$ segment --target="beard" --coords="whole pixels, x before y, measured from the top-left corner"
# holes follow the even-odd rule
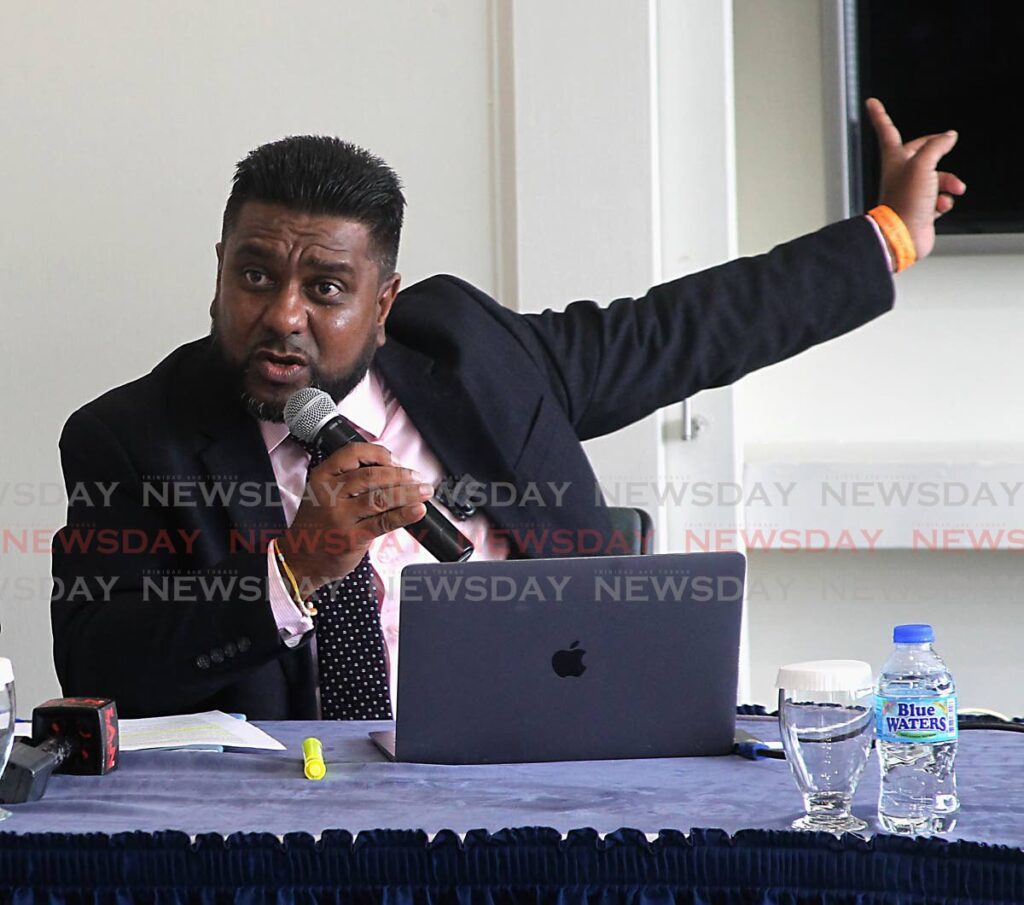
[[[241,361],[232,360],[227,353],[217,329],[217,321],[215,317],[211,321],[211,352],[220,371],[250,415],[260,420],[284,424],[284,404],[258,398],[249,392],[246,385],[246,375],[252,365],[252,359],[249,354]],[[328,393],[336,404],[348,396],[367,374],[377,348],[376,336],[371,331],[357,360],[349,370],[342,375],[328,375],[310,360],[308,364],[310,378],[308,386]],[[259,348],[276,348],[275,344],[267,342]]]

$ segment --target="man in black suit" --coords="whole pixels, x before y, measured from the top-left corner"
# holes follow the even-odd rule
[[[605,552],[610,532],[597,482],[578,441],[610,432],[707,387],[719,386],[863,324],[892,306],[891,262],[907,250],[887,249],[875,224],[861,216],[752,257],[653,288],[641,300],[618,300],[606,308],[579,301],[560,313],[517,315],[456,277],[436,276],[400,292],[396,261],[404,202],[396,176],[374,156],[334,139],[297,138],[262,146],[240,163],[224,218],[210,336],[176,349],[147,376],[105,394],[71,415],[60,442],[69,499],[68,524],[54,540],[52,618],[56,669],[65,693],[114,697],[123,717],[218,709],[264,719],[318,717],[318,678],[340,647],[317,636],[308,602],[345,597],[373,542],[419,519],[434,488],[378,443],[350,444],[309,470],[309,483],[293,512],[283,503],[284,473],[271,459],[267,428],[282,419],[284,403],[297,388],[317,385],[340,403],[371,374],[398,402],[409,435],[449,474],[469,474],[482,485],[563,487],[556,507],[524,492],[516,505],[484,504],[477,516],[504,539],[500,556],[545,556]],[[931,251],[934,218],[949,209],[964,184],[935,167],[956,141],[952,132],[904,143],[877,101],[869,107],[884,153],[881,199],[904,223],[919,258]],[[280,615],[281,594],[291,594],[292,615]]]

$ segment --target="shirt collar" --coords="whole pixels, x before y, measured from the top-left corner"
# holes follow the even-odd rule
[[[386,408],[381,380],[375,368],[371,367],[360,382],[337,406],[337,411],[348,420],[370,441],[377,441],[383,432],[386,420]],[[272,453],[289,435],[287,424],[260,420],[259,425],[268,453]]]

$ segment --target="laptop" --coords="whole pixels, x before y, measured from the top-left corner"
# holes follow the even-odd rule
[[[370,733],[372,739],[390,759],[416,763],[469,764],[715,755],[729,754],[733,747],[745,557],[729,552],[411,565],[402,570],[396,731]]]

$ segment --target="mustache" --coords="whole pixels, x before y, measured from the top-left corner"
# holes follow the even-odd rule
[[[252,343],[247,352],[248,357],[265,352],[282,355],[295,355],[305,358],[310,358],[310,350],[304,347],[302,343],[298,341],[293,337],[283,337],[269,334],[260,337]]]
[[[308,365],[312,363],[309,355],[300,350],[288,347],[280,348],[259,344],[254,349],[250,349],[246,356],[246,363],[250,365],[255,358],[273,359],[279,363]]]

